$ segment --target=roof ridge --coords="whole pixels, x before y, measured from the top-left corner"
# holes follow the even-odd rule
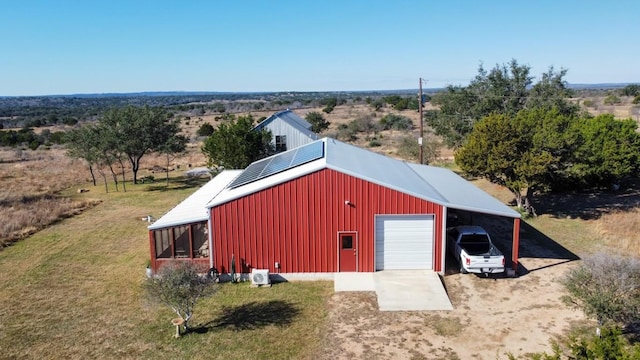
[[[428,166],[430,165],[418,164],[413,164],[415,163],[410,164],[406,161],[402,161],[414,174],[420,178],[422,182],[428,186],[443,199],[447,202],[450,200],[446,197],[432,185],[421,175],[410,165],[412,165],[418,166]]]

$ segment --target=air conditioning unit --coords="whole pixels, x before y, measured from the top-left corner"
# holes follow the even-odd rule
[[[258,286],[263,285],[270,285],[269,273],[269,269],[252,269],[251,278],[252,285]]]

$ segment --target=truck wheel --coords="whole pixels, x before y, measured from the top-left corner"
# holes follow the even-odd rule
[[[466,269],[465,269],[463,265],[463,261],[464,260],[460,259],[460,273],[465,274],[467,274],[468,273]]]

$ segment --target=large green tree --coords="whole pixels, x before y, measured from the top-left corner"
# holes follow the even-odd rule
[[[532,110],[523,110],[514,116],[494,113],[477,122],[465,145],[456,151],[455,160],[464,171],[475,176],[480,176],[506,187],[513,193],[519,208],[529,208],[529,200],[534,191],[547,191],[558,181],[564,178],[567,168],[571,165],[576,144],[576,133],[572,125],[575,118],[562,114],[555,109],[549,110],[539,108]]]
[[[455,159],[463,171],[475,176],[479,176],[504,186],[513,193],[518,207],[531,210],[529,202],[534,192],[543,192],[566,187],[594,187],[611,184],[638,173],[640,165],[640,135],[636,131],[636,123],[631,120],[615,120],[612,115],[602,115],[596,118],[564,114],[557,108],[539,108],[522,110],[514,116],[494,113],[477,122],[466,143],[456,151]]]
[[[252,115],[236,117],[231,116],[229,121],[220,125],[204,142],[202,150],[208,160],[209,167],[214,167],[220,169],[243,169],[256,160],[266,157],[274,153],[274,148],[271,142],[272,138],[271,132],[266,129],[258,130],[254,130],[254,120]]]
[[[462,145],[472,130],[476,122],[493,113],[515,116],[520,110],[541,107],[548,109],[554,107],[563,114],[570,113],[578,109],[567,102],[567,98],[570,94],[563,79],[566,74],[566,70],[562,69],[557,73],[552,66],[541,78],[537,83],[532,86],[534,78],[530,74],[531,66],[518,64],[517,60],[513,60],[507,64],[497,65],[487,72],[481,64],[478,73],[468,86],[449,86],[442,92],[436,94],[430,101],[440,109],[426,116],[427,123],[435,129],[437,135],[441,135],[447,145],[454,148]]]
[[[637,122],[631,119],[619,120],[614,118],[613,114],[603,114],[594,118],[586,117],[579,120],[579,133],[581,142],[575,153],[576,162],[571,171],[571,175],[576,182],[583,186],[609,186],[619,182],[628,176],[637,175],[640,171],[640,135],[637,131]]]
[[[163,149],[170,139],[177,136],[181,130],[177,120],[172,120],[167,112],[163,108],[146,106],[142,107],[127,106],[123,108],[112,108],[101,117],[99,126],[109,130],[104,133],[116,138],[118,150],[126,156],[131,165],[134,183],[137,183],[137,175],[142,157],[146,154]]]

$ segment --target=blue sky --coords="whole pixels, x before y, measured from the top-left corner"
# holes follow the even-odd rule
[[[0,0],[0,96],[153,91],[278,91],[383,90],[417,88],[420,76],[428,81],[424,87],[439,87],[449,84],[466,84],[476,73],[480,62],[487,68],[515,59],[532,67],[532,74],[537,77],[551,65],[569,69],[566,79],[571,83],[640,82],[640,0],[603,1],[581,0],[531,1],[402,1],[351,0],[347,1],[240,1],[84,0],[18,1]]]

